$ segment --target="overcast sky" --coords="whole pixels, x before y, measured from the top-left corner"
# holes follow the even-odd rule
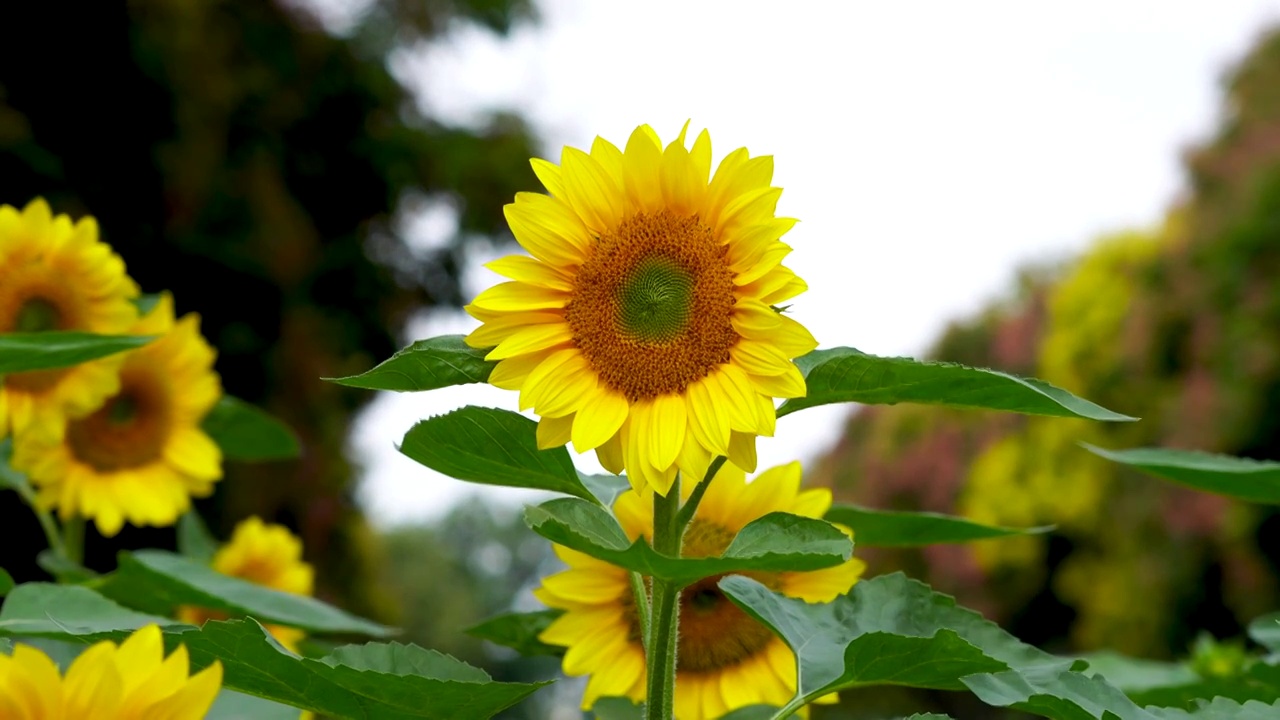
[[[1280,20],[1280,1],[1026,3],[1022,2],[606,2],[542,0],[542,22],[501,40],[479,29],[459,32],[451,43],[396,57],[393,68],[419,92],[425,110],[450,122],[464,122],[496,109],[515,109],[529,118],[555,162],[563,144],[587,148],[598,133],[621,146],[636,124],[651,123],[666,140],[686,121],[710,129],[716,161],[737,146],[775,157],[775,185],[785,188],[778,213],[802,220],[785,239],[795,248],[787,263],[811,285],[791,309],[824,346],[849,345],[875,354],[920,355],[951,319],[971,314],[1008,289],[1018,266],[1070,257],[1101,232],[1155,223],[1182,186],[1180,151],[1214,126],[1222,71],[1241,56],[1266,24]],[[476,487],[440,476],[398,455],[393,446],[415,421],[468,403],[515,409],[515,393],[472,386],[425,393],[381,396],[361,418],[350,447],[366,470],[360,496],[374,520],[383,524],[436,518]],[[818,408],[780,420],[776,438],[760,440],[761,466],[817,456],[835,440],[848,408]],[[430,314],[410,328],[412,337],[468,332],[476,323],[457,314]],[[448,212],[430,212],[410,228],[416,243],[435,244],[452,232]],[[488,497],[514,505],[531,498],[515,490],[479,488]],[[477,266],[465,278],[473,295],[497,280]],[[580,468],[597,469],[593,456],[580,456]]]

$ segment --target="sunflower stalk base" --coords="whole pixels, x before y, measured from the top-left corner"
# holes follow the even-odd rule
[[[654,579],[646,658],[647,673],[646,720],[673,720],[678,631],[680,587],[671,582],[658,581]],[[654,494],[654,523],[653,548],[660,553],[674,557],[679,557],[683,527],[679,524],[680,481],[678,476],[666,496]]]

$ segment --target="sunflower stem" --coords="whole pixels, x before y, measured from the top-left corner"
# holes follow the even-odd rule
[[[677,531],[681,538],[691,521],[712,479],[727,460],[726,456],[717,456],[711,463],[701,482],[695,487],[689,498],[676,515]]]
[[[47,539],[50,549],[59,556],[66,557],[66,549],[56,523],[50,512],[40,507],[34,492],[25,482],[21,484],[12,486],[22,499],[32,510],[36,516]]]
[[[639,619],[641,640],[647,653],[650,644],[650,607],[648,590],[644,583],[643,576],[636,572],[628,573],[636,609],[636,614]]]
[[[67,559],[74,563],[83,564],[84,550],[85,520],[82,516],[73,516],[63,520],[63,534],[64,554]]]
[[[655,578],[652,583],[653,587],[649,644],[646,656],[647,668],[646,720],[673,720],[678,631],[680,587],[673,582],[661,581]],[[678,474],[666,496],[654,494],[654,522],[653,549],[665,556],[679,557],[682,529],[678,524],[678,513],[681,494]]]

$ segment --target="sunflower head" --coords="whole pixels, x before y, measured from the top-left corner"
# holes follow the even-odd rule
[[[98,238],[98,224],[90,217],[73,223],[67,215],[54,216],[47,203],[37,198],[20,211],[8,205],[0,205],[0,333],[74,330],[105,334],[125,334],[138,316],[132,300],[139,294],[136,284],[126,275],[123,260]],[[118,389],[116,372],[123,358],[114,356],[68,368],[11,374],[0,380],[0,437],[36,425],[56,431],[58,416],[64,413],[84,413]]]
[[[205,716],[217,696],[222,680],[222,666],[217,661],[198,673],[190,676],[187,649],[181,645],[166,658],[161,633],[157,626],[150,625],[136,631],[120,645],[105,641],[91,646],[77,657],[63,676],[54,662],[39,649],[17,643],[11,656],[0,655],[0,718],[7,720],[48,720],[56,718],[93,718],[97,720],[139,720],[143,718],[165,718],[173,720],[199,720]]]
[[[732,603],[718,588],[719,577],[710,577],[684,588],[681,592],[675,706],[678,720],[709,720],[752,704],[784,705],[793,696],[796,685],[794,653],[769,630]],[[548,606],[566,611],[539,636],[545,642],[568,647],[562,664],[569,675],[590,675],[582,706],[588,710],[600,696],[627,696],[643,701],[645,689],[644,651],[628,573],[623,569],[557,545],[556,552],[570,569],[544,579],[535,595]],[[779,511],[820,518],[830,506],[831,496],[827,489],[800,490],[801,469],[798,462],[769,469],[748,483],[742,471],[727,464],[715,475],[684,537],[681,555],[688,557],[719,557],[743,527],[768,513]],[[851,589],[865,568],[861,560],[852,558],[836,567],[810,572],[756,572],[747,574],[779,593],[811,602],[828,602]],[[613,511],[631,539],[653,536],[653,488],[621,494]]]
[[[216,552],[212,560],[212,567],[222,574],[243,579],[278,591],[309,596],[313,593],[314,573],[312,566],[302,560],[302,542],[284,526],[265,523],[255,516],[240,522],[233,532],[231,539]],[[199,625],[210,619],[226,619],[226,613],[194,607],[181,607],[177,617],[184,622]],[[288,649],[295,650],[299,641],[306,635],[303,631],[290,627],[269,625],[265,628]]]
[[[103,535],[114,535],[126,520],[135,525],[171,526],[190,505],[190,497],[206,497],[222,474],[220,448],[201,430],[201,422],[221,396],[220,380],[212,368],[215,352],[199,334],[199,318],[191,314],[175,322],[172,299],[166,292],[151,312],[128,328],[130,333],[160,336],[156,340],[124,356],[117,370],[116,389],[99,403],[46,428],[33,429],[16,436],[12,465],[29,476],[43,505],[57,508],[61,515],[92,518]]]
[[[475,348],[492,348],[486,358],[498,361],[489,379],[496,386],[520,391],[520,406],[539,414],[538,441],[543,448],[572,443],[579,452],[595,449],[603,465],[615,473],[626,469],[636,489],[648,486],[666,495],[678,470],[700,481],[714,456],[724,455],[742,470],[755,470],[755,437],[774,433],[774,399],[804,396],[805,381],[791,360],[817,346],[805,328],[774,308],[807,288],[781,261],[792,249],[780,240],[796,221],[774,216],[781,190],[772,186],[772,157],[750,157],[745,148],[728,154],[712,175],[710,135],[703,131],[689,149],[684,131],[665,148],[652,128],[643,125],[634,131],[623,150],[598,137],[589,152],[565,147],[559,166],[535,158],[533,168],[550,194],[521,193],[504,210],[513,234],[530,255],[506,257],[488,266],[510,280],[481,293],[466,310],[484,324],[466,339]]]

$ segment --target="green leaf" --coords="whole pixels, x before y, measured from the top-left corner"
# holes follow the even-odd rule
[[[1257,701],[1249,701],[1242,704],[1227,698],[1218,697],[1211,700],[1199,699],[1196,709],[1190,710],[1171,708],[1148,708],[1149,712],[1159,720],[1274,720],[1280,716],[1280,701],[1269,704]]]
[[[132,299],[137,311],[140,316],[145,316],[151,313],[159,303],[163,296],[163,293],[151,293],[140,295]]]
[[[949,715],[938,713],[917,713],[902,719],[903,720],[953,720]]]
[[[472,406],[467,406],[449,413],[419,422],[406,433],[399,449],[406,456],[432,469],[457,479],[482,484],[548,490],[594,501],[595,497],[582,482],[565,447],[538,450],[536,440],[536,422],[512,411]]]
[[[43,331],[37,332],[0,334],[0,375],[39,370],[64,368],[141,347],[154,340],[156,336],[132,335],[104,335],[75,331]]]
[[[634,702],[628,698],[622,697],[602,697],[595,702],[592,708],[592,714],[596,720],[644,720],[644,705]]]
[[[196,561],[208,564],[217,552],[219,544],[213,536],[199,514],[192,508],[182,515],[179,519],[176,530],[178,551],[184,556]]]
[[[826,604],[811,604],[774,593],[760,583],[742,576],[725,577],[718,584],[728,597],[756,619],[773,629],[797,654],[798,686],[796,698],[783,709],[794,710],[824,694],[846,688],[879,684],[892,684],[947,690],[970,689],[990,704],[1024,709],[1037,707],[1037,692],[1047,689],[1062,693],[1060,707],[1047,708],[1049,718],[1101,718],[1097,705],[1125,720],[1149,720],[1137,706],[1103,681],[1074,672],[1072,660],[1059,658],[1021,642],[975,612],[956,606],[954,598],[933,592],[927,586],[897,573],[858,582],[848,594]],[[1024,698],[1017,693],[1025,688],[1033,691]]]
[[[219,573],[203,563],[172,553],[156,550],[142,550],[132,553],[119,553],[118,569],[106,577],[97,589],[107,597],[140,610],[163,613],[183,604],[250,616],[263,622],[298,627],[314,633],[356,633],[373,636],[385,636],[395,633],[392,629],[355,616],[310,597],[283,592]]]
[[[836,504],[824,516],[828,521],[845,525],[853,529],[857,544],[866,547],[912,547],[945,543],[959,543],[1048,532],[1053,526],[1044,526],[1021,529],[984,525],[963,518],[928,512],[911,512],[878,510],[849,504]]]
[[[589,474],[579,473],[579,479],[601,506],[608,508],[612,507],[618,496],[632,488],[627,477],[621,475],[601,474]]]
[[[15,584],[11,575],[0,566],[0,596],[6,595],[15,588]]]
[[[893,404],[908,402],[963,408],[998,410],[1027,414],[1090,419],[1104,421],[1132,421],[1137,419],[1104,408],[1040,380],[1019,377],[998,371],[949,363],[919,361],[909,358],[891,358],[869,355],[852,348],[842,347],[814,351],[795,360],[806,380],[807,396],[786,400],[777,411],[778,418],[805,408],[835,403]]]
[[[841,531],[824,521],[777,512],[766,515],[750,523],[739,532],[721,557],[693,558],[673,558],[658,553],[642,538],[631,542],[611,515],[597,505],[575,498],[562,498],[526,508],[526,522],[536,532],[549,540],[621,567],[663,580],[684,584],[724,573],[750,571],[809,571],[835,566],[848,559],[852,551],[852,542]]]
[[[217,659],[224,667],[224,688],[338,718],[376,718],[380,720],[488,718],[523,699],[546,683],[496,683],[484,672],[448,656],[411,645],[380,643],[341,647],[319,659],[302,658],[284,649],[255,620],[209,621],[201,629],[130,611],[84,587],[35,583],[18,586],[0,609],[0,635],[32,635],[85,642],[107,639],[119,641],[140,626],[155,623],[164,630],[169,650],[181,643],[188,648],[193,670],[203,669]]]
[[[156,624],[163,628],[188,627],[168,618],[140,613],[126,608],[85,587],[73,585],[59,585],[47,583],[22,583],[9,593],[0,609],[0,636],[30,636],[93,641],[109,637],[118,638],[148,624]]]
[[[26,475],[13,469],[9,463],[12,456],[12,438],[7,437],[0,440],[0,489],[10,489],[21,492],[30,488]]]
[[[1200,699],[1220,696],[1239,702],[1254,700],[1271,702],[1280,697],[1280,667],[1262,662],[1254,662],[1242,671],[1212,676],[1202,676],[1187,664],[1134,659],[1109,652],[1104,652],[1083,657],[1090,665],[1085,674],[1101,676],[1110,684],[1121,690],[1138,705],[1173,707],[1192,709]]]
[[[1079,657],[1089,664],[1085,674],[1103,676],[1111,684],[1130,695],[1157,688],[1163,688],[1199,682],[1200,676],[1184,663],[1148,660],[1131,658],[1112,651],[1101,651]]]
[[[1255,619],[1248,625],[1248,633],[1249,637],[1272,652],[1280,653],[1280,612],[1273,612]]]
[[[99,576],[96,572],[50,549],[46,549],[39,552],[36,559],[37,565],[61,583],[84,583]]]
[[[299,720],[301,712],[299,709],[242,693],[224,689],[218,695],[205,720]]]
[[[537,638],[564,611],[558,610],[545,610],[535,612],[506,614],[493,617],[465,630],[468,635],[513,649],[523,656],[562,656],[567,648],[544,643]]]
[[[460,334],[433,338],[416,342],[365,373],[348,377],[323,379],[345,386],[369,389],[408,392],[423,391],[464,384],[486,382],[495,364],[484,360],[489,351],[473,349],[465,344]]]
[[[1109,450],[1081,442],[1084,448],[1101,457],[1142,470],[1155,476],[1199,490],[1258,503],[1280,504],[1280,462],[1262,461],[1193,451],[1162,448],[1142,448],[1123,450]]]
[[[257,407],[236,398],[224,395],[203,422],[202,429],[220,446],[225,460],[252,462],[291,459],[299,456],[301,451],[297,437],[287,425]]]
[[[728,714],[721,717],[720,720],[772,720],[776,715],[778,708],[767,705],[753,705],[734,710]]]

